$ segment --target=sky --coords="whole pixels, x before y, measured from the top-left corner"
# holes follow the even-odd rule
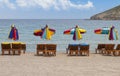
[[[120,0],[0,0],[0,19],[88,19],[92,16],[96,14],[104,11],[114,7],[120,5]]]

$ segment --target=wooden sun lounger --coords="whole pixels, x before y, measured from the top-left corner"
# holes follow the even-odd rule
[[[102,54],[105,55],[113,55],[114,53],[114,48],[115,44],[105,44],[105,48],[106,49],[102,50]]]
[[[45,56],[46,55],[52,55],[56,56],[56,49],[57,45],[55,44],[46,44]]]
[[[7,51],[9,56],[11,53],[11,47],[10,43],[1,43],[1,47],[2,55],[6,54],[5,53],[5,51]]]
[[[95,52],[97,55],[97,53],[101,54],[102,53],[102,49],[106,48],[105,47],[105,44],[98,44],[97,48],[95,48]]]
[[[120,56],[120,44],[118,44],[116,48],[115,50],[114,48],[114,56]]]
[[[26,49],[26,44],[25,43],[21,43],[21,49],[25,55]]]
[[[77,57],[79,50],[79,45],[69,45],[69,51],[68,55],[76,55]]]
[[[43,56],[45,53],[46,48],[46,44],[37,44],[37,49],[36,47],[37,53],[37,55],[40,55],[41,52]]]
[[[81,55],[85,55],[89,56],[89,45],[80,45],[80,52],[79,50],[80,54]]]
[[[12,49],[13,55],[17,55],[15,54],[20,55],[21,53],[21,44],[12,43]],[[17,53],[16,54],[16,52],[17,52]]]

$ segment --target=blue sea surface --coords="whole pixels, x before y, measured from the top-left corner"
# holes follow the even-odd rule
[[[52,43],[57,44],[57,51],[61,52],[65,52],[68,45],[69,44],[78,44],[83,43],[90,44],[90,51],[93,52],[95,51],[95,47],[96,48],[98,43],[111,43],[118,44],[120,43],[120,39],[118,40],[111,40],[113,41],[108,40],[108,37],[109,36],[100,34],[100,35],[94,33],[94,30],[98,28],[107,27],[111,27],[113,24],[118,31],[119,36],[120,34],[120,22],[119,20],[113,21],[95,20],[87,20],[71,19],[1,19],[0,22],[0,43],[3,42],[13,42],[13,40],[8,39],[8,35],[11,28],[11,24],[15,24],[16,28],[17,27],[19,34],[19,40],[17,41],[25,42],[27,45],[27,50],[25,51],[31,52],[35,52],[36,50],[36,44],[42,43],[46,43],[47,44]],[[42,39],[38,36],[34,36],[33,34],[34,30],[43,28],[47,23],[49,27],[56,30],[56,31],[55,35],[53,35],[51,40],[46,40]],[[66,30],[70,28],[75,27],[77,25],[82,28],[88,31],[86,33],[82,35],[84,37],[80,40],[77,40],[75,41],[72,39],[73,35],[65,35],[63,34],[64,30]]]

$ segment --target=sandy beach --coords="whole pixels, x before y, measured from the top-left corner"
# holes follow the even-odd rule
[[[57,56],[52,57],[36,56],[35,57],[35,53],[27,53],[19,56],[15,55],[17,56],[1,55],[0,56],[0,76],[120,76],[120,57],[110,56],[104,56],[97,54],[90,54],[90,56],[68,56],[64,53],[57,53]]]

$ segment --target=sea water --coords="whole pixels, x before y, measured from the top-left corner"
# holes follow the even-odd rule
[[[78,44],[85,43],[90,45],[90,52],[94,52],[96,47],[98,43],[112,43],[116,44],[116,45],[120,43],[120,37],[119,40],[111,40],[113,41],[108,40],[108,35],[96,34],[94,32],[95,29],[105,27],[111,27],[113,24],[118,31],[119,36],[120,34],[120,22],[119,20],[113,21],[96,20],[88,20],[72,19],[1,19],[0,22],[0,43],[3,42],[15,42],[12,40],[8,39],[9,32],[11,28],[11,24],[14,24],[18,30],[19,34],[19,40],[17,41],[25,42],[27,45],[27,50],[25,51],[31,52],[35,52],[36,50],[36,44],[49,44],[54,43],[52,44],[57,44],[57,51],[61,52],[65,52],[68,45],[69,44]],[[48,40],[42,39],[38,36],[34,36],[33,34],[34,30],[44,28],[46,24],[50,27],[49,28],[55,29],[56,31],[55,35],[52,36],[51,40]],[[72,39],[73,35],[65,35],[62,33],[66,30],[76,26],[77,25],[81,28],[85,29],[87,32],[83,34],[82,35],[83,38],[81,40],[77,40],[75,41]]]

